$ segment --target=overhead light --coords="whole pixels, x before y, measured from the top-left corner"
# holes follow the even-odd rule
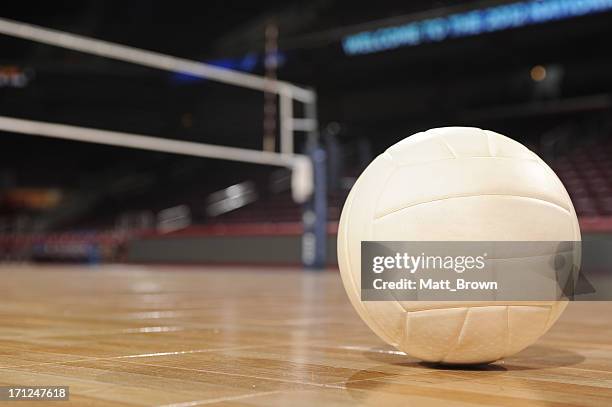
[[[536,82],[540,82],[546,79],[547,73],[547,71],[545,67],[541,65],[536,65],[531,68],[530,72],[530,76],[532,80]]]

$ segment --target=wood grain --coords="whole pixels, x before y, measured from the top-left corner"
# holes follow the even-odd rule
[[[51,405],[102,406],[169,405],[179,407],[202,405],[229,406],[493,406],[612,406],[612,303],[572,303],[559,322],[538,343],[515,356],[491,365],[471,368],[447,368],[423,364],[384,344],[361,322],[349,304],[337,272],[308,273],[295,270],[274,270],[201,267],[163,267],[115,266],[93,267],[4,265],[0,269],[0,385],[70,385],[70,401]]]

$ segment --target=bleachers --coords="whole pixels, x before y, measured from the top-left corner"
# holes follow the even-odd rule
[[[578,215],[585,217],[603,217],[612,216],[612,144],[596,144],[575,149],[566,156],[556,159],[552,166],[561,179],[571,197]]]

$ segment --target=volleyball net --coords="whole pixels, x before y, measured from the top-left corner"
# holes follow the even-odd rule
[[[304,264],[308,266],[321,266],[325,261],[325,196],[324,175],[324,152],[317,150],[318,125],[316,104],[317,96],[313,90],[284,81],[147,50],[6,19],[0,17],[0,34],[150,68],[204,79],[236,87],[276,95],[278,103],[278,151],[264,151],[264,146],[259,150],[173,139],[171,134],[166,137],[156,137],[145,134],[71,125],[67,124],[5,116],[0,116],[0,130],[19,134],[68,140],[197,157],[249,163],[287,168],[291,170],[291,189],[293,199],[302,205],[309,221],[304,224],[304,248],[309,254],[304,256]],[[311,146],[310,154],[299,154],[295,152],[295,141],[297,133],[304,133]],[[295,117],[294,104],[301,104],[302,117]],[[313,159],[320,162],[313,166]]]

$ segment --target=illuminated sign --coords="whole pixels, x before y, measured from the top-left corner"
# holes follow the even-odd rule
[[[443,16],[436,18],[415,21],[402,25],[387,27],[346,36],[342,41],[342,46],[345,53],[349,55],[367,54],[409,46],[414,46],[425,43],[442,41],[446,39],[470,36],[564,19],[612,10],[612,0],[533,0],[512,3]]]

